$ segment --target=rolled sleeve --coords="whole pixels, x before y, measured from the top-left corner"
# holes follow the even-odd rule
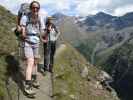
[[[27,18],[26,16],[22,16],[21,20],[20,21],[20,25],[22,26],[26,26]]]

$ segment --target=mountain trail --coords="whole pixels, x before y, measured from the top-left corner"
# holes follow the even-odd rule
[[[40,72],[38,75],[38,79],[40,83],[40,88],[39,89],[35,89],[36,93],[36,98],[32,99],[34,98],[29,98],[23,94],[23,93],[20,88],[18,94],[18,99],[16,100],[52,100],[52,96],[51,98],[52,94],[52,77],[51,73],[47,72],[45,76],[43,76]],[[66,45],[65,44],[61,44],[57,49],[56,52],[55,57],[57,57],[66,47]],[[40,62],[43,63],[43,60]]]
[[[51,77],[50,73],[47,73],[46,76],[42,76],[41,74],[37,75],[39,76],[40,88],[39,89],[35,89],[36,93],[36,97],[33,99],[34,98],[29,98],[23,94],[21,90],[20,91],[20,92],[18,100],[52,100],[51,95],[52,91],[51,78]]]

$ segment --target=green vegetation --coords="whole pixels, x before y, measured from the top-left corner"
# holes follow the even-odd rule
[[[133,62],[133,46],[132,42],[128,42],[128,43],[123,44],[121,47],[117,48],[113,51],[111,55],[108,56],[106,60],[103,60],[105,61],[101,63],[104,67],[105,70],[109,72],[113,72],[111,71],[114,70],[115,67],[115,70],[119,71],[120,77],[122,73],[124,73],[127,68],[131,68],[132,70]],[[127,73],[127,74],[132,75],[129,69]]]
[[[55,64],[55,70],[54,68],[56,78],[54,86],[55,88],[54,87],[56,97],[57,100],[71,100],[71,95],[72,95],[77,98],[77,97],[79,98],[80,85],[80,81],[82,81],[79,73],[80,73],[82,67],[83,69],[85,63],[84,59],[80,58],[80,55],[79,55],[75,52],[73,50],[69,45],[56,59]],[[79,59],[79,57],[81,61],[79,62],[78,63]],[[77,68],[73,66],[77,65]]]
[[[5,93],[6,93],[5,86],[5,82],[8,74],[6,73],[8,73],[7,66],[8,65],[6,59],[7,56],[16,51],[17,45],[16,38],[14,34],[11,30],[15,25],[15,16],[14,16],[8,11],[4,8],[2,7],[0,7],[0,20],[1,18],[0,25],[0,98],[4,97]]]
[[[83,56],[72,47],[69,45],[67,45],[65,49],[57,56],[56,57],[54,71],[54,78],[55,76],[54,83],[54,94],[55,100],[91,100],[115,100],[111,94],[111,93],[105,90],[98,89],[94,87],[95,83],[97,74],[98,76],[99,71],[98,69],[91,65],[87,63],[87,62]],[[81,73],[82,71],[86,66],[89,70],[88,71],[88,75],[86,78],[81,77]],[[88,76],[90,79],[91,80],[88,80]]]
[[[4,96],[5,92],[3,87],[5,86],[5,82],[6,76],[5,77],[6,71],[6,69],[4,68],[6,65],[5,61],[4,60],[4,56],[1,56],[0,59],[0,97]]]
[[[81,43],[81,40],[77,46],[74,47],[85,56],[88,61],[90,61],[91,56],[94,48],[95,48],[96,44],[96,43],[95,39],[94,41],[92,40],[90,40],[86,39],[88,40],[83,40]]]
[[[132,40],[124,44],[118,48],[114,49],[112,53],[113,54],[108,55],[108,57],[105,57],[107,58],[103,60],[98,64],[102,65],[104,70],[105,70],[112,75],[115,81],[114,82],[114,86],[121,98],[125,100],[132,100],[133,98],[132,94],[131,94],[133,91],[133,84],[132,86],[133,82],[132,80],[133,74],[133,69],[132,71],[133,67],[132,68],[133,64],[133,44]]]

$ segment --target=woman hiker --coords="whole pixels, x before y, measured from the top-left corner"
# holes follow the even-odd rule
[[[44,71],[49,70],[47,71],[52,72],[54,61],[54,56],[56,49],[56,42],[60,34],[60,33],[57,29],[53,22],[52,21],[56,18],[50,17],[48,17],[46,21],[45,27],[46,26],[45,30],[44,34],[45,33],[42,37],[43,44],[44,50]]]
[[[30,3],[30,13],[28,15],[24,16],[23,15],[20,21],[20,25],[22,30],[22,36],[24,43],[24,51],[26,59],[26,71],[24,88],[24,92],[29,95],[34,95],[35,93],[35,91],[33,91],[32,87],[34,87],[38,88],[40,86],[38,81],[37,80],[37,66],[39,55],[39,46],[40,38],[39,40],[40,34],[40,33],[44,31],[45,27],[44,20],[46,19],[40,19],[44,17],[40,17],[39,13],[40,7],[40,6],[39,2],[35,1],[34,1]]]

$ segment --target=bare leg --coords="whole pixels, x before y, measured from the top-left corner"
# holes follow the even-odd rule
[[[38,58],[35,58],[34,61],[33,70],[32,71],[32,75],[37,75],[38,73],[38,65],[37,67],[38,62]]]
[[[27,95],[31,95],[31,97],[35,97],[33,95],[37,94],[35,93],[36,92],[32,90],[32,85],[31,76],[34,63],[34,58],[27,58],[27,62],[26,75],[26,79],[25,83],[24,90],[26,94]]]
[[[38,88],[39,88],[40,84],[39,84],[37,76],[38,76],[38,68],[37,63],[38,65],[38,59],[35,59],[33,68],[32,79],[33,85],[32,83],[33,87]]]
[[[31,80],[31,77],[33,68],[34,62],[34,58],[27,58],[27,62],[26,75],[26,80]]]

